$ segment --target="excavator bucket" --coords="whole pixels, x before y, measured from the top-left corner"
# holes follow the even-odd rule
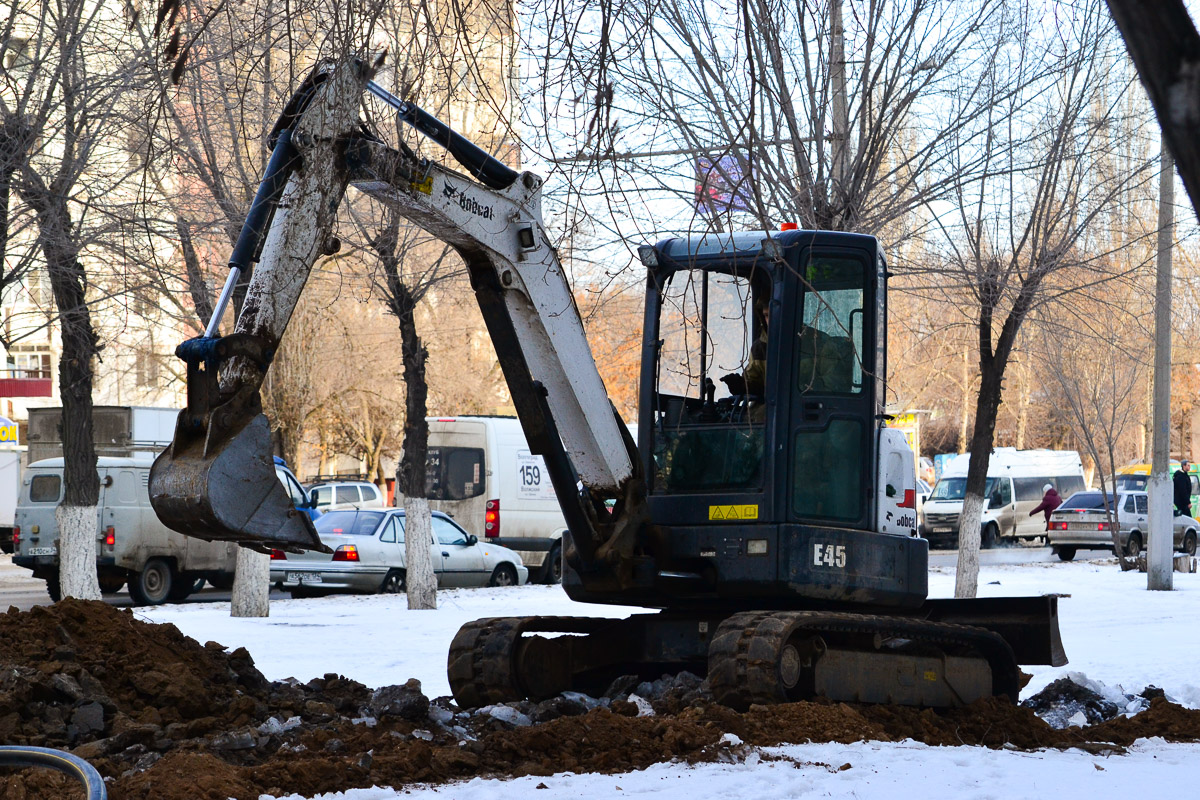
[[[207,540],[233,541],[262,551],[274,548],[290,550],[313,549],[329,552],[322,544],[308,515],[297,509],[276,473],[271,453],[270,429],[267,419],[261,412],[217,435],[212,425],[196,427],[194,417],[185,409],[180,415],[173,444],[157,458],[151,469],[149,483],[151,503],[163,524],[183,534]]]

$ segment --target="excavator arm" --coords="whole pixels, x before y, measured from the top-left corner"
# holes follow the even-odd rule
[[[151,501],[163,523],[185,534],[261,548],[321,548],[310,521],[291,508],[271,464],[269,429],[258,398],[259,385],[317,258],[329,250],[336,209],[349,185],[393,207],[399,215],[455,248],[463,258],[531,449],[544,457],[572,535],[565,556],[580,573],[605,573],[626,584],[631,578],[637,535],[647,518],[634,443],[613,408],[592,357],[570,285],[542,222],[540,177],[512,170],[413,104],[395,98],[369,80],[362,67],[318,66],[292,98],[272,135],[273,155],[231,261],[230,278],[206,335],[183,343],[176,352],[188,363],[188,406],[180,415],[174,442],[157,460],[151,474]],[[409,147],[390,148],[357,120],[364,88],[391,105],[400,118],[449,151],[469,175],[420,157]],[[256,261],[234,335],[217,337],[216,322],[239,275],[251,268]]]

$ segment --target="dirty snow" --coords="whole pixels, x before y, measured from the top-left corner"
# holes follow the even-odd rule
[[[1144,739],[1123,755],[1097,756],[1078,751],[1008,752],[969,747],[937,748],[915,743],[800,744],[783,747],[746,749],[739,763],[698,766],[659,765],[643,771],[613,776],[562,774],[542,779],[480,780],[435,788],[367,789],[319,796],[323,800],[379,800],[433,798],[500,799],[535,790],[538,800],[632,796],[702,800],[740,796],[788,798],[814,792],[819,796],[955,798],[1126,798],[1152,785],[1156,791],[1191,795],[1200,776],[1200,744],[1176,744]],[[136,610],[150,621],[173,623],[194,639],[248,648],[260,670],[270,679],[294,677],[304,680],[334,671],[376,688],[417,677],[430,697],[449,693],[444,669],[449,643],[461,624],[481,617],[537,614],[623,616],[639,610],[572,603],[558,587],[529,586],[516,588],[441,591],[437,611],[407,611],[405,596],[349,596],[273,602],[269,619],[231,618],[226,604],[193,604]],[[1035,676],[1021,695],[1026,699],[1057,678],[1067,675],[1114,700],[1153,684],[1181,704],[1200,709],[1200,645],[1196,642],[1200,609],[1200,574],[1176,574],[1174,592],[1147,592],[1145,574],[1120,572],[1111,560],[981,567],[980,596],[1059,594],[1062,640],[1071,663],[1064,668],[1026,667]],[[930,575],[930,596],[952,596],[954,569],[934,567]]]

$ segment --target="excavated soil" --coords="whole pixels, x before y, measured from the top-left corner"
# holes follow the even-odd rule
[[[295,793],[306,796],[358,787],[437,783],[479,776],[549,775],[557,772],[626,771],[673,759],[687,763],[740,758],[744,748],[721,738],[731,732],[751,747],[810,741],[917,740],[933,745],[974,745],[1023,749],[1078,747],[1094,752],[1117,751],[1139,738],[1157,736],[1176,741],[1200,741],[1200,714],[1156,696],[1144,712],[1085,727],[1053,728],[1032,711],[995,698],[950,711],[808,702],[753,708],[745,714],[711,703],[694,685],[661,693],[653,702],[656,714],[640,716],[648,701],[628,695],[635,681],[604,707],[579,696],[472,711],[455,708],[445,697],[429,703],[415,681],[377,691],[332,674],[306,683],[266,681],[243,648],[230,652],[216,643],[199,644],[170,625],[148,624],[102,603],[68,600],[51,607],[0,615],[0,743],[65,748],[90,761],[105,777],[112,800],[223,800]],[[0,770],[0,800],[82,797],[82,792],[58,774],[40,770]]]

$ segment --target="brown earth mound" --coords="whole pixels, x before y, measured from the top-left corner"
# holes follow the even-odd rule
[[[638,717],[636,704],[619,700],[591,711],[578,701],[551,703],[558,718],[532,725],[512,725],[521,708],[466,713],[440,698],[431,707],[415,682],[375,692],[341,676],[329,675],[305,684],[265,681],[244,649],[229,653],[217,643],[198,644],[170,625],[148,624],[106,605],[68,600],[49,608],[0,615],[0,743],[66,748],[89,760],[106,778],[113,800],[220,800],[296,793],[306,796],[358,787],[435,783],[478,776],[547,775],[563,771],[626,771],[669,760],[695,762],[739,757],[720,737],[730,732],[754,747],[791,742],[917,739],[932,745],[980,745],[988,747],[1118,749],[1140,737],[1157,736],[1179,741],[1200,741],[1200,714],[1157,697],[1146,712],[1088,727],[1055,730],[1029,710],[996,699],[949,711],[808,702],[750,709],[745,715],[696,698],[656,702],[657,715]],[[59,776],[41,770],[0,771],[0,800],[83,796]],[[522,708],[536,719],[546,719],[546,705],[535,708]]]

